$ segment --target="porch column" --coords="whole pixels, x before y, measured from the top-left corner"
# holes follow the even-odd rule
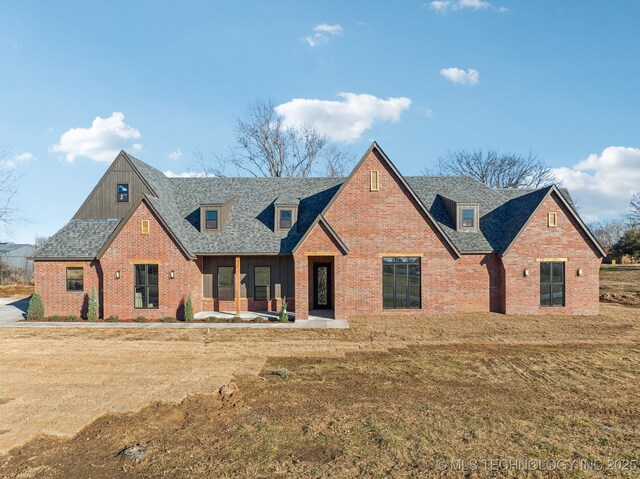
[[[236,255],[235,260],[235,289],[234,287],[235,293],[235,312],[236,316],[240,317],[240,273],[241,275],[240,268],[240,257]]]
[[[294,257],[294,277],[295,299],[295,318],[302,320],[308,319],[309,303],[309,270],[308,265],[309,261],[307,256],[301,254]]]

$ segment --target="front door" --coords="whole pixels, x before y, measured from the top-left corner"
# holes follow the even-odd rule
[[[331,263],[314,263],[314,288],[313,309],[331,309],[332,305],[331,288]]]

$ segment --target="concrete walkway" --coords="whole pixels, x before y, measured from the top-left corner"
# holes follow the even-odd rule
[[[236,329],[240,328],[263,329],[291,329],[295,328],[312,329],[349,329],[348,321],[344,320],[325,319],[320,317],[310,316],[308,320],[297,320],[293,322],[285,323],[274,321],[274,313],[242,313],[240,317],[248,322],[233,323],[190,323],[180,322],[170,323],[102,322],[88,322],[83,320],[76,322],[28,322],[24,319],[28,306],[28,298],[0,298],[0,328],[118,328],[141,329],[189,329],[196,328],[219,329]],[[235,317],[234,313],[205,312],[196,314],[196,318],[214,317],[221,318]],[[249,322],[258,316],[273,320],[266,323],[259,323]]]

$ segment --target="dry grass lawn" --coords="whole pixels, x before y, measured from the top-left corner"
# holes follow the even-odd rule
[[[513,477],[639,477],[640,469],[640,309],[605,303],[599,317],[528,317],[481,314],[408,319],[356,318],[350,330],[210,330],[43,330],[0,330],[0,449],[14,449],[0,458],[0,477],[32,478],[189,477],[241,478],[316,477],[442,477],[436,466],[443,460],[450,477],[492,477],[504,473]],[[515,470],[500,472],[487,467],[455,472],[453,461],[524,460],[583,460],[604,468],[613,460],[608,472],[577,467],[564,473]],[[148,456],[137,464],[116,454],[124,447],[138,443],[149,446]],[[218,387],[233,380],[240,389],[231,395],[217,394]],[[284,379],[270,373],[283,366],[294,374]]]

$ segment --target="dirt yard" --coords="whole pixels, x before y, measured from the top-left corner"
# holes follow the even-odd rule
[[[640,265],[618,266],[604,265],[601,269],[601,293],[600,297],[602,302],[608,302],[640,307]]]
[[[442,477],[436,466],[444,466],[451,477],[496,477],[495,469],[454,470],[458,461],[481,461],[493,459],[586,460],[590,465],[571,472],[570,477],[637,477],[640,470],[640,400],[636,389],[640,372],[640,309],[604,303],[598,317],[535,317],[482,314],[407,319],[355,318],[349,330],[170,330],[0,329],[0,451],[0,478],[225,477],[255,478],[304,477]],[[148,447],[148,455],[139,464],[117,454],[125,447],[140,443]],[[293,373],[285,379],[270,372],[284,367]],[[237,383],[220,394],[221,385]]]

